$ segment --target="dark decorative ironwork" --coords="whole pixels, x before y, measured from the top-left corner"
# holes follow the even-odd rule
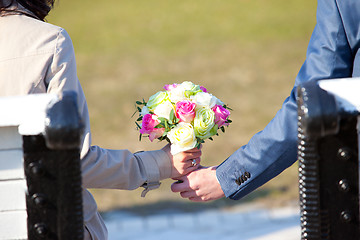
[[[309,82],[298,87],[297,97],[298,109],[298,150],[299,172],[299,184],[301,219],[301,240],[356,240],[360,239],[359,210],[359,169],[357,123],[357,113],[347,113],[337,108],[334,96],[321,89],[316,82]]]
[[[28,190],[26,198],[28,217],[28,240],[40,239],[77,240],[83,239],[83,218],[82,199],[81,174],[79,149],[82,130],[82,126],[79,115],[77,111],[76,98],[74,94],[65,93],[58,102],[51,103],[47,112],[47,123],[44,135],[30,136],[23,136],[24,166]]]

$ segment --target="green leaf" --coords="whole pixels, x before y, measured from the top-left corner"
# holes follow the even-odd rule
[[[137,125],[138,129],[141,129],[141,126],[136,122],[134,123]]]
[[[229,119],[225,122],[229,123],[232,123],[232,120]]]
[[[143,105],[143,102],[139,101],[136,101],[136,104],[141,105]]]
[[[142,138],[142,134],[140,134],[139,136],[139,140],[140,142]]]
[[[170,113],[169,119],[171,123],[172,122],[174,121],[175,114],[174,113],[174,109],[172,109]]]
[[[232,109],[226,105],[222,106],[226,109],[231,110],[229,111],[233,111],[233,109]]]
[[[140,113],[141,112],[141,108],[139,107],[137,107],[137,109]]]
[[[162,127],[160,128],[166,128],[167,130],[168,126],[167,123],[167,119],[162,117],[160,117],[157,119],[161,122],[159,123]]]
[[[135,121],[141,121],[143,118],[143,116],[141,116]]]
[[[194,146],[199,149],[201,144],[205,142],[203,139],[197,138],[197,144]]]
[[[222,132],[225,132],[225,130],[224,126],[220,126],[222,127],[220,128]]]
[[[209,140],[213,141],[213,138],[211,137],[209,137]]]
[[[158,117],[158,120],[161,122],[166,122],[168,120],[166,118],[162,117]]]
[[[137,110],[132,114],[131,118],[135,116],[134,115],[138,112]]]

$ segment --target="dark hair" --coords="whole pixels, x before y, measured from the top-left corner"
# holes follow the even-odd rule
[[[19,4],[26,8],[26,9],[30,11],[38,17],[39,19],[44,21],[45,18],[53,7],[55,0],[7,0],[9,1],[0,0],[0,13],[3,14],[9,14],[24,13],[16,7],[14,8],[9,8],[10,6]]]

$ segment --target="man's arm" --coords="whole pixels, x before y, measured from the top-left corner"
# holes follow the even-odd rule
[[[247,145],[242,146],[221,164],[216,168],[216,176],[220,186],[226,197],[237,200],[251,192],[279,174],[297,160],[297,122],[296,87],[303,82],[313,80],[347,77],[351,77],[353,66],[353,55],[349,46],[346,33],[343,24],[342,19],[335,0],[318,0],[317,22],[308,47],[307,57],[296,79],[294,87],[290,95],[284,102],[281,108],[271,122],[266,126],[264,130],[254,135]],[[219,197],[218,191],[205,193],[201,189],[206,187],[206,182],[214,183],[215,175],[208,173],[198,178],[190,175],[201,174],[201,169],[186,177],[190,184],[182,183],[173,187],[173,191],[190,192],[185,194],[197,199],[206,195],[206,199],[215,199]],[[198,186],[193,190],[192,186]]]

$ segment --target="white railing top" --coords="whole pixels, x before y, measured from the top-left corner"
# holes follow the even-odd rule
[[[322,80],[318,82],[319,86],[324,90],[334,95],[336,99],[338,106],[348,112],[360,112],[360,78],[342,78],[339,79]]]
[[[20,135],[36,135],[44,132],[45,128],[46,114],[46,110],[51,103],[58,101],[58,96],[54,94],[32,94],[34,95],[18,96],[4,97],[0,98],[0,127],[13,126],[18,126]]]

